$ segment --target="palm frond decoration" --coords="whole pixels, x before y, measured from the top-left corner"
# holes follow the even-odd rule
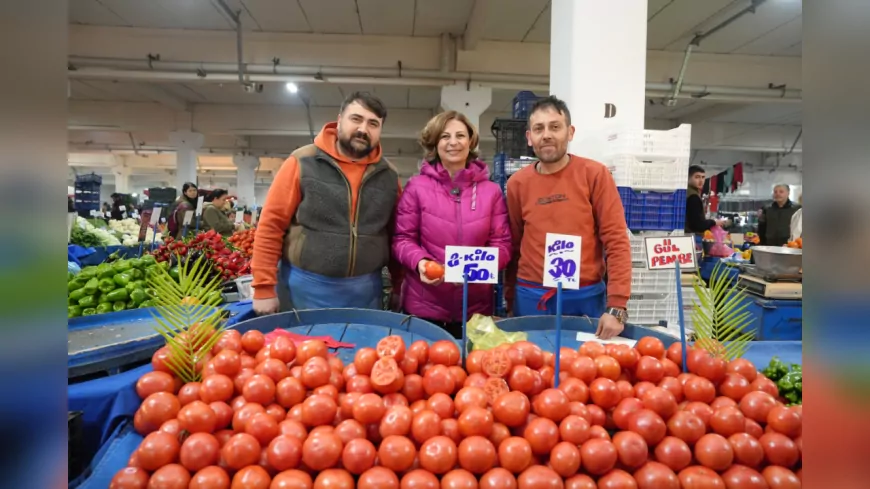
[[[708,351],[714,355],[729,361],[743,357],[755,335],[750,328],[752,320],[751,313],[746,310],[749,305],[744,290],[734,285],[726,270],[726,266],[721,261],[713,269],[708,288],[699,273],[693,277],[693,287],[698,297],[698,301],[693,303],[692,318],[695,335],[695,345]]]
[[[204,256],[194,260],[187,258],[178,258],[179,277],[177,281],[162,267],[157,267],[157,271],[148,278],[149,286],[155,290],[155,305],[156,313],[151,313],[157,323],[155,330],[164,338],[171,353],[166,360],[167,366],[185,383],[199,381],[202,376],[196,365],[211,351],[223,330],[221,310],[217,306],[221,303],[220,288],[220,277],[209,278],[211,265]]]

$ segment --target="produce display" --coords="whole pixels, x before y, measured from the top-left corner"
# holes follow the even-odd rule
[[[172,270],[176,267],[180,259],[190,258],[195,260],[202,256],[206,257],[211,263],[213,273],[224,281],[232,280],[251,273],[250,266],[250,259],[240,250],[235,248],[231,242],[212,230],[182,239],[176,239],[170,236],[166,237],[164,241],[153,253],[158,262],[169,262]]]
[[[794,241],[790,241],[785,245],[790,248],[795,248],[802,249],[802,237],[798,237]]]
[[[120,238],[124,246],[133,246],[137,245],[141,226],[138,220],[131,218],[120,220],[110,220],[108,223],[109,229],[121,235]],[[153,241],[162,239],[162,234],[158,232],[155,237],[153,229],[149,226],[146,231],[145,242],[149,244]]]
[[[660,340],[647,336],[633,346],[586,342],[577,349],[561,349],[559,387],[553,388],[555,356],[527,340],[471,352],[462,368],[459,348],[453,341],[417,341],[409,345],[399,336],[383,337],[374,348],[360,348],[349,365],[330,355],[325,342],[313,339],[297,343],[279,335],[268,343],[262,331],[212,333],[200,328],[184,333],[183,344],[204,345],[195,381],[181,382],[172,348],[163,347],[152,358],[153,371],[142,376],[135,387],[143,402],[134,417],[134,426],[145,438],[110,484],[110,489],[151,488],[341,489],[458,488],[640,488],[784,488],[801,486],[802,406],[789,407],[774,381],[743,358],[729,361],[698,347],[688,352],[688,373],[681,373],[682,351],[679,342],[666,349]]]
[[[253,245],[255,238],[256,228],[250,228],[235,232],[228,240],[231,244],[247,256],[252,258],[253,254]]]
[[[68,278],[68,318],[113,312],[144,307],[151,307],[154,291],[147,287],[145,279],[159,266],[153,256],[146,255],[141,258],[125,259],[117,260],[114,255],[105,263],[95,266],[84,267],[79,273]]]
[[[780,393],[791,405],[798,405],[802,404],[802,366],[798,364],[785,365],[778,357],[774,357],[768,366],[761,372],[767,377],[776,383]]]
[[[103,219],[93,219],[89,220],[78,216],[71,232],[69,243],[85,247],[126,246],[136,246],[139,242],[138,238],[140,229],[140,223],[135,219],[130,218],[122,220],[110,220],[107,225]],[[158,241],[162,239],[162,235],[159,231],[155,237],[153,229],[149,227],[146,232],[146,243],[151,243],[153,239]]]

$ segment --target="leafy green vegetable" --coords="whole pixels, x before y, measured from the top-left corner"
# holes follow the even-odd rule
[[[693,303],[692,319],[696,338],[695,345],[705,349],[729,361],[739,358],[746,352],[756,333],[751,329],[752,315],[747,309],[751,303],[747,301],[743,289],[736,288],[722,261],[714,267],[707,287],[700,275],[700,269],[693,279],[693,286],[700,302]]]

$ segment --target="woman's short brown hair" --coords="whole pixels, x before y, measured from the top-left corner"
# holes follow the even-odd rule
[[[478,153],[479,135],[477,130],[465,115],[453,110],[442,112],[430,119],[422,131],[419,142],[424,150],[424,158],[428,161],[439,161],[437,150],[438,144],[448,122],[452,120],[457,120],[463,123],[467,127],[469,138],[469,152],[468,161],[472,161],[478,158]]]

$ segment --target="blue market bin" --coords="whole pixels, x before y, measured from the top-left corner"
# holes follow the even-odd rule
[[[756,331],[756,341],[802,341],[802,300],[794,300],[767,299],[750,295],[747,299],[750,303],[746,310],[751,314],[752,318],[751,328]]]
[[[627,187],[617,187],[624,209],[625,219],[629,229],[634,232],[655,230],[664,231],[683,230],[685,226],[686,190],[679,190],[672,192],[660,192],[637,190]]]

